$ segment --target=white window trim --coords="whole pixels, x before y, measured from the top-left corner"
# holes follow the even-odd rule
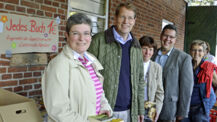
[[[70,4],[70,0],[68,0],[68,4],[67,14],[67,18],[71,15],[69,14],[71,10],[72,11],[78,12],[93,16],[100,18],[105,19],[105,23],[104,28],[105,31],[108,27],[108,21],[109,7],[109,0],[106,0],[106,5],[105,12],[106,10],[105,15],[105,16],[98,15],[87,11],[83,11],[78,9],[72,8],[69,6]]]

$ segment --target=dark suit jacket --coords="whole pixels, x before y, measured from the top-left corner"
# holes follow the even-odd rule
[[[193,78],[193,74],[192,61],[191,56],[182,51],[181,51],[174,48],[173,49],[168,58],[164,66],[163,71],[163,78],[164,94],[164,98],[163,107],[161,113],[159,117],[160,120],[174,120],[176,116],[178,116],[187,117],[188,115],[191,97],[194,82]],[[154,62],[157,55],[157,53],[156,52],[153,56],[153,57]]]

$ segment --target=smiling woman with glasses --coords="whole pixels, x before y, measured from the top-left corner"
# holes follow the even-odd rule
[[[66,30],[65,34],[67,43],[63,48],[62,52],[61,52],[53,59],[49,63],[43,75],[42,80],[42,90],[45,107],[48,113],[49,118],[49,122],[89,122],[88,116],[91,116],[101,114],[107,114],[108,116],[112,115],[112,111],[110,106],[107,100],[104,95],[103,84],[103,76],[98,72],[104,68],[95,57],[86,50],[90,47],[91,40],[91,21],[85,14],[77,13],[68,18],[66,25]]]
[[[216,95],[215,97],[214,91],[212,87],[212,82],[213,72],[216,67],[217,70],[217,67],[212,63],[204,60],[204,58],[205,52],[207,47],[204,41],[200,40],[194,40],[191,45],[190,50],[190,54],[192,57],[192,61],[194,76],[194,85],[192,94],[191,99],[190,109],[188,118],[186,118],[181,122],[209,122],[209,112],[210,110],[213,106],[216,100]]]

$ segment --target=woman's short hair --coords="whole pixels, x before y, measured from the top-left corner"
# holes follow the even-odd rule
[[[69,35],[70,30],[73,25],[82,24],[86,24],[90,26],[91,27],[92,27],[92,23],[90,18],[86,17],[88,16],[82,13],[77,13],[75,14],[74,14],[68,18],[66,25],[66,31]]]
[[[191,51],[193,47],[193,46],[198,45],[203,47],[203,52],[205,52],[207,48],[207,46],[205,42],[206,41],[201,40],[197,40],[199,39],[192,41],[190,48]]]
[[[157,45],[152,37],[148,36],[144,36],[139,39],[139,40],[141,47],[144,46],[148,46],[150,48],[154,48],[154,52],[158,51],[157,50]]]
[[[118,7],[116,8],[115,15],[117,17],[119,15],[120,11],[121,8],[124,7],[128,9],[133,11],[134,13],[134,18],[136,18],[136,7],[131,3],[127,2],[125,3],[120,3]]]

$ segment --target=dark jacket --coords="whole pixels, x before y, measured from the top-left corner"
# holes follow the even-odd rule
[[[101,72],[105,79],[104,80],[103,88],[105,92],[105,95],[113,110],[115,105],[118,91],[119,77],[122,57],[122,49],[119,43],[115,39],[113,34],[112,27],[110,28],[104,32],[99,33],[93,36],[93,38],[90,46],[88,50],[90,52],[95,55],[103,66],[105,68]],[[138,119],[138,115],[144,115],[144,84],[145,86],[144,78],[143,61],[141,48],[139,42],[133,36],[133,38],[130,50],[130,57],[131,79],[131,88],[132,93],[131,108],[131,121],[134,122],[138,122],[137,119]]]

